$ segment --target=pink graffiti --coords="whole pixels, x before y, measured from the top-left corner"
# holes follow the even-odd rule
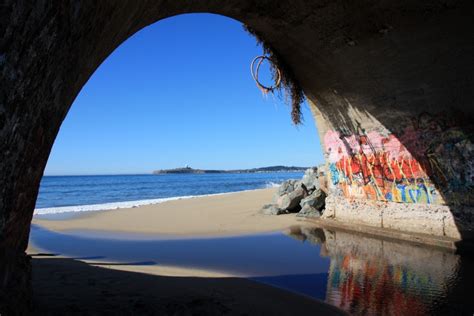
[[[383,135],[375,131],[360,135],[345,135],[335,131],[328,131],[324,138],[325,150],[327,154],[332,183],[338,186],[347,198],[361,198],[384,201],[406,202],[415,203],[421,202],[430,203],[434,201],[433,193],[434,189],[422,167],[397,137],[393,134]]]

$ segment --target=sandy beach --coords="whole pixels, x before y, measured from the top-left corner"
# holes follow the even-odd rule
[[[61,232],[71,231],[110,232],[125,233],[133,237],[134,235],[142,237],[157,236],[169,238],[212,237],[233,236],[285,230],[296,225],[304,225],[304,221],[292,214],[280,216],[270,216],[261,214],[260,210],[263,205],[270,202],[276,189],[272,188],[208,196],[169,201],[158,204],[146,205],[134,208],[128,208],[95,212],[84,212],[76,217],[65,220],[56,220],[34,219],[33,224],[39,225],[49,230]],[[154,266],[122,265],[109,264],[100,262],[101,267],[112,269],[141,272],[154,275],[208,277],[229,277],[233,275],[213,271],[197,269],[158,265]],[[28,253],[33,255],[43,252],[30,242]],[[81,260],[91,265],[95,265],[95,261]]]
[[[27,252],[32,256],[33,270],[34,305],[37,312],[53,313],[65,310],[73,314],[85,314],[99,310],[112,313],[132,313],[185,315],[198,314],[214,315],[251,313],[261,315],[307,313],[339,314],[339,310],[324,303],[229,274],[208,270],[158,265],[147,266],[87,259],[81,260],[64,257],[60,255],[51,256],[31,243]],[[262,215],[259,211],[263,205],[271,201],[275,188],[169,201],[159,204],[142,206],[135,208],[85,213],[69,220],[54,220],[34,219],[33,223],[54,231],[62,232],[73,231],[101,231],[151,235],[155,234],[173,236],[177,238],[194,236],[198,237],[229,236],[284,230],[296,225],[304,225],[304,221],[291,214],[280,216]]]
[[[259,212],[263,205],[270,203],[276,189],[271,188],[210,196],[206,196],[165,202],[158,204],[146,205],[134,208],[113,210],[98,212],[85,212],[77,218],[65,220],[46,220],[34,219],[32,224],[37,224],[54,231],[83,230],[123,232],[133,234],[155,234],[177,236],[225,236],[275,231],[280,231],[295,225],[300,225],[305,223],[293,214],[289,214],[281,216],[272,216],[264,215]]]

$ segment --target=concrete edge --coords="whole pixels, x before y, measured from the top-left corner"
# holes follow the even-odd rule
[[[415,245],[432,247],[452,253],[465,252],[474,253],[474,243],[448,237],[431,235],[427,234],[407,232],[386,228],[381,228],[360,224],[355,225],[346,223],[333,219],[324,219],[308,218],[307,221],[321,228],[325,228],[345,231],[347,232],[359,234],[380,239],[409,243]]]

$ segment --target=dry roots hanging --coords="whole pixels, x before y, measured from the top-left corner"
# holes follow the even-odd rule
[[[261,44],[263,48],[264,54],[268,56],[258,61],[260,65],[264,59],[269,59],[273,78],[277,84],[271,87],[265,87],[257,82],[257,85],[263,93],[274,92],[274,90],[283,91],[287,97],[289,97],[291,104],[291,114],[292,120],[295,125],[301,124],[302,120],[301,105],[304,101],[305,98],[304,93],[291,68],[270,44],[266,41],[263,38],[258,32],[246,25],[244,25],[244,29],[249,33],[256,38],[257,42]],[[253,64],[257,62],[254,58]],[[270,90],[269,88],[274,88]]]

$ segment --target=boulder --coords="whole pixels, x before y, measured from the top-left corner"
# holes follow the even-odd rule
[[[302,179],[302,183],[306,186],[306,188],[310,191],[321,188],[320,187],[320,183],[318,173],[318,168],[314,167],[306,170],[304,175]]]
[[[301,200],[300,205],[303,209],[306,206],[308,206],[320,211],[324,208],[325,204],[326,195],[323,190],[317,189],[316,189],[308,196]]]
[[[283,195],[279,196],[276,197],[275,204],[276,205],[281,209],[286,209],[290,204],[290,200],[287,193]]]
[[[284,214],[288,213],[284,210],[280,209],[275,205],[273,204],[266,204],[268,205],[264,205],[261,211],[263,215],[277,215]]]
[[[297,216],[302,217],[321,217],[321,212],[325,205],[325,201],[326,195],[322,190],[316,188],[310,195],[303,199],[302,199],[300,203],[301,209]]]
[[[321,212],[315,208],[308,205],[305,205],[297,214],[296,216],[299,217],[307,217],[318,218],[321,216]]]
[[[324,208],[324,200],[326,195],[320,184],[318,168],[314,167],[306,170],[302,180],[287,180],[282,183],[273,198],[273,204],[266,205],[262,210],[262,213],[270,215],[277,215],[292,212],[304,211],[298,216],[319,216],[321,215],[320,211]]]
[[[285,180],[280,186],[277,192],[277,195],[280,196],[292,192],[298,184],[299,181],[297,180]]]
[[[304,199],[308,194],[308,192],[304,184],[300,183],[298,185],[293,191],[278,197],[276,201],[276,204],[279,209],[286,210],[290,212],[299,209],[299,205],[302,199]]]

